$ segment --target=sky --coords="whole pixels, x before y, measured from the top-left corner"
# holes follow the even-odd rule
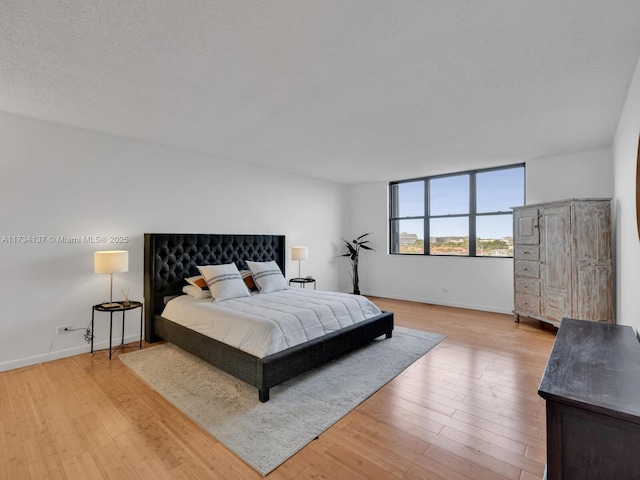
[[[516,168],[481,172],[476,175],[477,205],[477,213],[493,212],[511,212],[511,207],[524,205],[524,166]],[[456,175],[430,179],[430,215],[465,214],[469,213],[469,175]],[[424,181],[418,181],[398,184],[400,204],[399,217],[422,216],[424,209]],[[481,216],[477,216],[476,231],[478,238],[499,238],[513,235],[512,215]],[[468,236],[468,217],[463,217],[432,219],[430,236]],[[400,221],[400,232],[416,233],[419,238],[423,237],[423,220],[408,219]]]

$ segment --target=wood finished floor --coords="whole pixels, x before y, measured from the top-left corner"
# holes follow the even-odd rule
[[[394,311],[396,324],[446,334],[448,338],[267,477],[272,480],[334,479],[477,480],[503,479],[526,480],[542,478],[545,461],[545,421],[544,403],[536,391],[555,337],[555,328],[530,320],[514,323],[512,316],[378,298],[371,299],[384,310]],[[0,373],[0,479],[151,479],[261,479],[259,475],[140,380],[116,359],[110,361],[104,350],[92,356],[85,354],[11,371]]]

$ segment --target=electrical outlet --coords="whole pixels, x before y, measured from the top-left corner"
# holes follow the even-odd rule
[[[56,334],[66,333],[70,331],[72,327],[70,326],[72,325],[65,325],[63,326],[57,326],[56,329]]]

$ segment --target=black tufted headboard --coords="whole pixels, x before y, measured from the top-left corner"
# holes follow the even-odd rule
[[[235,263],[241,271],[248,269],[244,261],[276,261],[284,275],[285,272],[285,237],[280,235],[237,235],[215,234],[144,234],[144,255],[145,340],[150,341],[156,340],[153,331],[153,322],[156,315],[160,315],[164,307],[164,298],[182,294],[182,288],[186,283],[183,278],[199,274],[197,265],[205,265]]]

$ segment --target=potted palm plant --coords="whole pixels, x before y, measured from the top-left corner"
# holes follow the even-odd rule
[[[375,251],[374,249],[366,245],[369,241],[364,239],[371,233],[366,233],[349,242],[343,239],[342,240],[345,244],[348,250],[348,252],[339,256],[348,257],[352,268],[351,276],[353,285],[353,294],[360,294],[359,284],[358,265],[360,251],[361,249]]]

